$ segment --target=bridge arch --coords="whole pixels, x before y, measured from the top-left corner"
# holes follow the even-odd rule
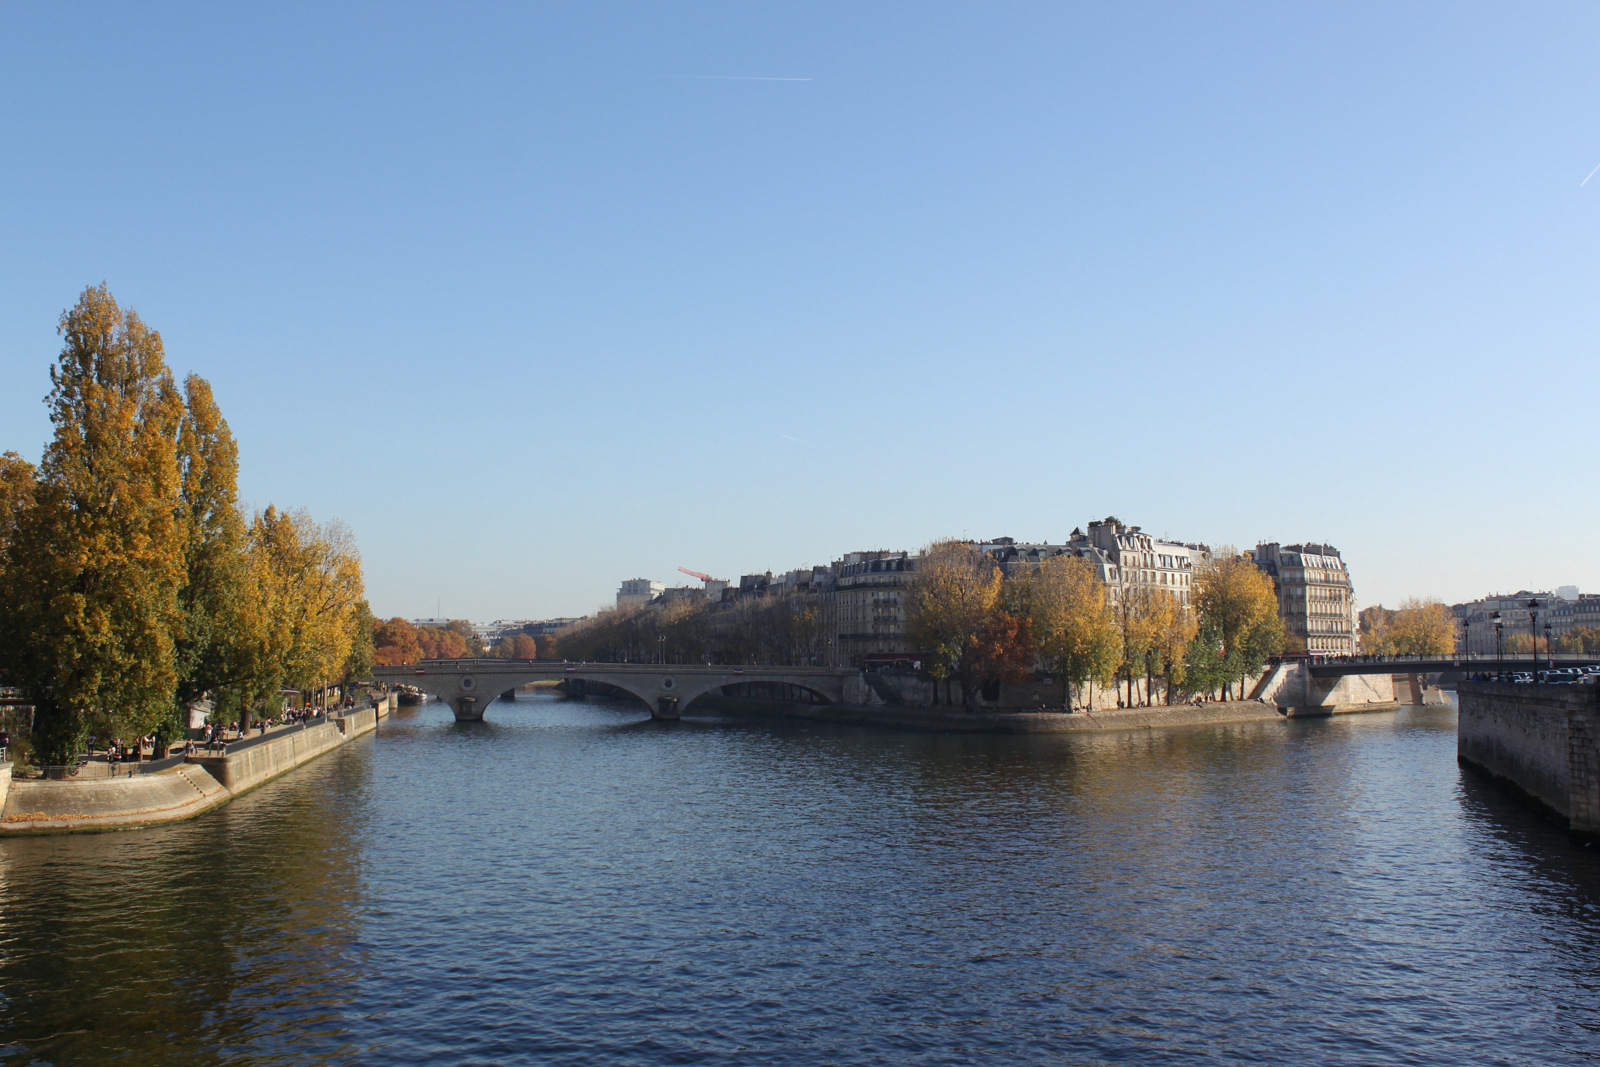
[[[640,699],[657,718],[676,718],[698,698],[731,685],[748,682],[770,682],[794,686],[812,693],[823,703],[839,703],[845,699],[846,682],[858,672],[837,668],[761,668],[688,665],[576,664],[534,661],[459,660],[429,661],[414,667],[374,668],[375,679],[401,681],[435,695],[451,706],[459,722],[481,720],[487,707],[501,693],[524,684],[546,680],[581,680],[606,684]]]

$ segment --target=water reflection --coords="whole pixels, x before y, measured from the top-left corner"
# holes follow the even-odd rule
[[[0,843],[4,880],[0,890],[0,1045],[8,1062],[208,1064],[234,1060],[247,1047],[270,1050],[274,1058],[312,1034],[337,1031],[363,962],[348,952],[362,903],[351,838],[362,812],[363,766],[338,755],[302,772],[294,789],[261,789],[196,822],[132,833],[34,838]]]
[[[1451,709],[1088,736],[948,737],[803,723],[700,719],[653,724],[632,706],[541,698],[495,703],[491,722],[461,726],[437,705],[398,714],[365,740],[192,824],[145,834],[0,842],[0,1034],[10,1062],[146,1062],[201,1063],[874,1063],[1591,1062],[1600,1003],[1596,993],[1596,857],[1457,771]]]

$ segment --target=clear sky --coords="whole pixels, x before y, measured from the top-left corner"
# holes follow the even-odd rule
[[[536,617],[592,611],[628,576],[673,580],[679,564],[721,576],[822,563],[855,548],[915,548],[940,535],[1054,540],[1107,513],[1181,540],[1327,540],[1345,553],[1361,604],[1572,583],[1596,592],[1600,175],[1600,25],[1594,4],[808,4],[10,4],[0,7],[0,445],[36,460],[50,432],[43,403],[59,313],[99,280],[162,332],[173,367],[208,377],[242,447],[241,497],[345,518],[359,535],[373,610],[384,616]]]

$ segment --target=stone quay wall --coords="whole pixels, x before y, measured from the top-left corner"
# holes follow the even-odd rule
[[[982,710],[975,712],[946,708],[919,708],[884,705],[825,705],[707,695],[696,700],[689,714],[717,711],[927,732],[958,733],[1038,733],[1093,732],[1284,720],[1286,715],[1273,705],[1250,701],[1099,711],[1091,713],[1029,712]]]
[[[276,730],[248,747],[227,755],[194,755],[171,771],[115,779],[10,780],[10,765],[3,765],[6,791],[0,791],[0,836],[127,829],[191,818],[375,729],[380,714],[386,715],[391,707],[386,703],[378,708],[367,708],[308,727]]]
[[[1575,833],[1600,837],[1600,687],[1585,685],[1546,685],[1462,682],[1459,687],[1458,759],[1503,780],[1561,818]]]

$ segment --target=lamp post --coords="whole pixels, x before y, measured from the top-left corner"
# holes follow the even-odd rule
[[[658,634],[658,663],[665,664],[664,651],[665,634]]]
[[[1503,664],[1499,661],[1503,660],[1502,642],[1503,620],[1500,612],[1498,610],[1492,613],[1492,618],[1494,622],[1496,641],[1496,652],[1497,670],[1503,670]]]
[[[1537,625],[1539,600],[1535,599],[1530,599],[1527,604],[1530,611],[1530,635],[1532,643],[1532,665],[1534,669],[1535,682],[1538,669],[1537,664]]]

